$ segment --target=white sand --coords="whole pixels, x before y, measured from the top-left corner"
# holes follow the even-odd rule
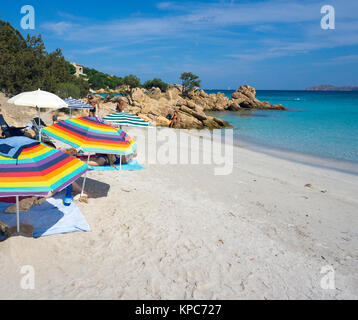
[[[240,148],[235,148],[233,174],[226,176],[214,176],[214,165],[150,165],[145,171],[129,172],[90,172],[89,191],[96,193],[99,197],[79,205],[92,229],[89,233],[76,233],[33,239],[15,237],[0,244],[0,298],[63,299],[203,299],[338,299],[358,298],[358,231],[357,200],[358,180],[355,176],[295,163]],[[21,290],[20,283],[23,276],[20,272],[23,265],[32,265],[35,269],[35,290]],[[321,289],[321,268],[330,264],[335,270],[335,290]],[[312,184],[312,188],[306,188],[305,184]]]

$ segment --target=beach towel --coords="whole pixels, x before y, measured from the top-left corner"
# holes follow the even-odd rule
[[[90,231],[90,227],[74,201],[69,207],[63,206],[63,199],[66,193],[62,192],[46,200],[46,202],[40,205],[34,206],[26,213],[20,213],[20,218],[21,224],[27,224],[34,227],[33,237],[36,238],[57,234],[69,233],[79,231]],[[4,213],[6,209],[11,204],[0,202],[0,220],[2,221],[11,227],[16,225],[16,214],[6,214]],[[1,233],[0,234],[0,241],[5,240]]]
[[[111,167],[113,166],[89,166],[89,170],[98,171],[111,171],[116,170],[121,171],[119,170],[128,171],[133,171],[146,169],[147,168],[141,165],[135,160],[132,161],[126,164],[122,164],[122,166],[118,165]]]
[[[17,159],[21,153],[23,149],[31,147],[36,145],[40,143],[39,142],[34,140],[27,137],[15,136],[17,137],[12,137],[0,140],[0,156],[7,157],[15,159]]]

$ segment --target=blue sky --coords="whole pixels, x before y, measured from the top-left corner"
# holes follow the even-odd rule
[[[143,81],[157,77],[171,83],[179,82],[181,72],[190,71],[200,76],[203,88],[235,89],[242,84],[248,84],[260,89],[302,89],[317,84],[358,85],[358,0],[317,1],[313,0],[228,1],[99,1],[65,0],[59,1],[37,0],[11,1],[1,1],[0,19],[10,21],[19,30],[21,17],[20,10],[23,5],[31,5],[35,8],[36,28],[31,34],[42,34],[48,52],[60,47],[67,59],[104,72],[121,76],[135,73]],[[336,12],[336,30],[323,30],[320,26],[322,5],[333,5]]]

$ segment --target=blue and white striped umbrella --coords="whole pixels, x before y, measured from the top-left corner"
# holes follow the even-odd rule
[[[139,127],[152,128],[152,126],[147,122],[141,118],[136,115],[131,114],[124,112],[119,112],[121,113],[116,113],[107,115],[102,119],[110,123],[114,126],[120,126]]]
[[[71,98],[67,98],[63,100],[68,104],[68,108],[77,109],[90,109],[94,108],[90,105],[80,100],[75,99],[70,97]]]

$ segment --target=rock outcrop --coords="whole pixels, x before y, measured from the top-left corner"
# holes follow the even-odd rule
[[[149,90],[138,88],[130,90],[124,86],[121,90],[124,95],[123,98],[127,105],[124,111],[137,115],[154,125],[168,127],[170,122],[167,118],[168,114],[178,113],[178,121],[175,127],[183,129],[211,129],[230,128],[230,124],[223,120],[212,116],[209,112],[218,111],[237,111],[245,109],[255,109],[286,110],[282,105],[273,105],[268,102],[258,100],[256,97],[256,92],[254,88],[244,85],[233,93],[231,99],[227,97],[222,93],[212,94],[208,94],[203,90],[196,89],[188,94],[184,94],[182,85],[175,84],[170,86],[166,92],[162,92],[159,88],[153,88]],[[8,98],[0,93],[0,102],[2,113],[11,125],[19,126],[26,125],[30,120],[38,114],[35,108],[26,108],[14,107],[6,102]],[[115,104],[118,98],[110,95],[105,98],[101,95],[96,95],[100,103],[100,116],[115,112]],[[43,120],[47,123],[51,123],[53,111],[42,114]],[[84,116],[88,115],[88,110],[77,110],[72,112],[74,116]],[[69,115],[57,111],[58,119],[61,120],[67,119]]]
[[[231,103],[228,109],[234,111],[242,109],[262,109],[283,110],[287,109],[282,105],[273,105],[266,101],[261,101],[256,98],[256,90],[250,86],[244,85],[237,90],[232,94],[232,98]]]
[[[211,116],[206,112],[221,111],[237,111],[245,109],[257,109],[286,110],[282,105],[273,105],[268,102],[258,100],[256,97],[256,92],[254,88],[244,85],[233,93],[231,99],[227,98],[224,93],[208,94],[203,90],[194,90],[188,94],[184,94],[182,85],[175,84],[170,86],[166,92],[161,92],[160,88],[153,88],[149,90],[138,88],[132,89],[129,94],[123,97],[127,105],[125,111],[130,113],[139,115],[146,120],[157,126],[169,126],[170,121],[166,117],[168,113],[172,114],[176,111],[179,115],[176,127],[184,129],[202,129],[206,128],[210,129],[227,128],[231,125],[223,120]],[[114,104],[116,97],[109,102],[98,96],[101,101],[101,109],[105,110],[109,108],[108,112],[112,112]]]

